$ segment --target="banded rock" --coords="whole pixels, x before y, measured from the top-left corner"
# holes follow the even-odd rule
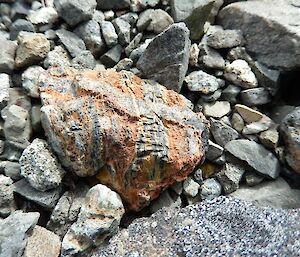
[[[156,198],[163,189],[177,181],[183,181],[202,160],[206,149],[207,141],[207,134],[206,121],[202,113],[195,113],[191,110],[190,102],[175,92],[164,87],[153,81],[143,80],[126,71],[118,72],[111,70],[100,72],[89,70],[78,71],[71,68],[54,68],[40,76],[40,88],[43,105],[42,110],[42,123],[50,144],[64,167],[83,177],[96,175],[98,181],[118,192],[128,205],[129,209],[138,210],[149,204],[151,200]]]

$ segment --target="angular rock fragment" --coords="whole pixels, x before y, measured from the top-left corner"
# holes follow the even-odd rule
[[[128,22],[121,18],[117,18],[112,21],[112,22],[115,28],[118,35],[119,42],[122,46],[127,45],[130,43],[131,37],[131,26]]]
[[[0,73],[0,111],[5,107],[7,106],[9,99],[9,89],[12,85],[12,83],[11,79],[9,75],[4,73]]]
[[[221,185],[220,184],[217,180],[213,178],[209,178],[209,179],[204,180],[203,184],[201,185],[200,194],[202,200],[211,200],[221,195],[222,189]]]
[[[28,68],[22,73],[22,86],[26,91],[29,96],[35,98],[39,98],[38,80],[41,73],[42,73],[45,71],[42,67],[38,66],[32,66]]]
[[[101,29],[103,37],[107,46],[110,48],[114,46],[118,43],[118,34],[117,34],[115,29],[112,23],[108,21],[102,21],[101,24]]]
[[[14,61],[16,51],[18,46],[15,42],[8,40],[0,38],[0,45],[2,46],[0,52],[0,73],[4,72],[5,73],[9,73],[9,74],[13,72],[15,62]]]
[[[209,139],[208,144],[209,144],[208,149],[206,156],[207,159],[211,161],[215,160],[216,159],[222,155],[223,154],[224,148],[217,144],[216,144],[210,140]]]
[[[43,7],[35,11],[31,11],[29,15],[28,14],[28,19],[32,24],[37,25],[53,24],[54,23],[58,20],[58,14],[56,10],[52,7]]]
[[[30,21],[23,19],[18,19],[12,23],[10,27],[10,38],[11,40],[15,40],[17,39],[20,32],[22,31],[31,32],[35,32],[35,29],[33,25]]]
[[[136,67],[141,70],[143,74],[146,78],[155,80],[168,88],[178,92],[181,90],[182,84],[188,68],[189,58],[189,54],[191,43],[189,36],[189,31],[183,22],[172,25],[166,30],[152,40],[139,60]]]
[[[3,218],[4,218],[10,215],[16,208],[16,204],[14,200],[13,189],[13,183],[12,179],[3,175],[0,175],[0,217]]]
[[[247,123],[251,123],[260,121],[264,116],[263,114],[255,110],[244,105],[238,104],[234,106],[237,111],[241,116]]]
[[[120,60],[122,52],[122,46],[118,44],[117,44],[107,52],[101,56],[100,60],[102,64],[103,64],[107,67],[110,68],[117,64]]]
[[[220,118],[226,115],[231,111],[230,104],[229,102],[223,101],[216,101],[212,103],[204,103],[203,106],[203,112],[205,116],[216,118]]]
[[[44,66],[45,68],[49,68],[51,66],[70,66],[70,58],[68,52],[61,46],[55,46],[53,50],[48,53],[44,61]]]
[[[190,177],[188,177],[183,183],[183,191],[185,195],[191,197],[195,197],[198,193],[200,186],[197,182],[196,182]]]
[[[48,137],[49,143],[58,156],[63,166],[81,176],[90,176],[97,175],[98,180],[116,190],[128,204],[130,209],[139,210],[159,195],[160,191],[176,181],[183,181],[201,161],[204,155],[207,137],[206,122],[202,114],[192,112],[189,102],[182,96],[152,81],[142,80],[128,72],[117,73],[111,69],[103,72],[89,71],[78,71],[71,69],[51,69],[46,76],[41,77],[40,89],[44,106],[42,110],[42,123]]]
[[[101,10],[118,10],[128,8],[130,5],[130,0],[97,0],[98,8]]]
[[[259,87],[261,88],[255,88],[241,91],[241,93],[240,95],[242,103],[248,106],[257,106],[266,104],[270,102],[271,102],[271,97],[267,89],[263,88]]]

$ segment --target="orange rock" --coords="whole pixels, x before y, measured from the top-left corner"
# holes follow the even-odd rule
[[[113,70],[108,70],[101,73],[89,70],[79,71],[69,68],[51,68],[46,75],[41,75],[40,88],[43,105],[42,112],[42,123],[50,144],[64,166],[79,176],[94,176],[99,182],[107,185],[119,193],[130,209],[139,210],[148,205],[151,200],[157,197],[162,190],[177,181],[182,181],[202,162],[207,142],[207,122],[201,113],[195,113],[190,109],[188,101],[182,96],[152,81],[142,80],[129,72],[117,72]]]

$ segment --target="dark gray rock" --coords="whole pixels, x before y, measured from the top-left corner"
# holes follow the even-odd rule
[[[238,159],[246,163],[257,172],[262,175],[272,179],[276,179],[279,175],[280,169],[280,164],[278,160],[273,153],[267,150],[261,145],[253,141],[248,140],[244,139],[235,140],[231,141],[225,145],[225,149],[231,154]]]
[[[14,21],[10,27],[10,39],[12,40],[16,40],[18,36],[21,31],[31,32],[35,32],[35,29],[33,25],[30,21],[23,19],[16,19],[18,20]]]
[[[0,55],[0,73],[4,72],[5,73],[12,73],[12,72],[14,68],[14,62],[15,55],[17,48],[18,44],[17,46],[16,42],[0,38],[0,43],[2,47],[1,46]]]
[[[258,61],[269,67],[281,70],[291,70],[300,67],[300,50],[299,46],[300,42],[300,31],[299,27],[300,23],[299,8],[290,1],[281,0],[276,2],[268,0],[262,1],[251,1],[234,3],[222,9],[218,17],[218,22],[226,28],[242,30],[247,42],[246,47],[247,50],[255,55]],[[292,22],[286,17],[294,17]],[[279,37],[278,35],[283,35]]]
[[[237,102],[237,98],[240,92],[241,92],[241,88],[238,86],[236,86],[231,84],[223,90],[221,95],[221,99],[224,100],[228,101],[233,104],[235,104]]]
[[[217,144],[216,144],[210,140],[208,142],[208,150],[206,154],[206,158],[211,161],[212,161],[219,157],[223,154],[224,148]]]
[[[130,5],[130,0],[97,0],[98,5],[98,9],[103,10],[118,10],[128,8]]]
[[[71,66],[77,69],[94,69],[95,65],[96,65],[96,61],[93,55],[90,51],[82,51],[81,53],[76,56],[76,57],[72,59],[71,64]]]
[[[35,225],[37,224],[40,214],[36,212],[28,213],[24,213],[20,211],[16,211],[4,220],[0,220],[0,257],[19,257],[23,256],[23,252],[26,246],[27,242],[27,238],[30,234]]]
[[[5,161],[4,168],[4,174],[8,177],[16,181],[16,180],[20,180],[22,178],[21,173],[20,171],[21,167],[19,163],[20,162]]]
[[[155,80],[170,89],[179,92],[182,86],[183,81],[188,68],[189,58],[189,54],[191,43],[189,39],[189,30],[183,23],[179,23],[170,26],[168,29],[160,34],[151,41],[139,60],[137,64],[137,68],[140,69],[145,77]]]
[[[4,218],[8,216],[15,210],[16,210],[16,204],[14,200],[13,189],[13,180],[10,178],[3,175],[0,175],[0,217],[3,218]],[[1,249],[0,251],[1,253]]]
[[[116,65],[120,60],[122,52],[122,46],[118,44],[112,48],[107,52],[103,55],[102,55],[100,59],[101,63],[105,65],[108,68],[110,68]]]
[[[83,21],[89,20],[92,16],[94,11],[95,11],[97,5],[96,0],[83,0],[85,1],[79,0],[54,0],[54,4],[57,11],[60,17],[66,21],[69,25],[74,26]]]
[[[241,91],[240,95],[242,103],[245,105],[250,106],[256,106],[263,105],[268,103],[272,100],[270,95],[267,89],[266,89],[262,87],[258,87],[260,88],[255,88]]]

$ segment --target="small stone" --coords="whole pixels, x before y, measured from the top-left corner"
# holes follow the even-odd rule
[[[35,29],[33,25],[30,21],[23,19],[16,19],[18,20],[14,21],[10,27],[10,38],[11,40],[15,40],[17,39],[19,34],[21,31],[30,32],[35,32]]]
[[[226,158],[225,154],[222,154],[221,156],[212,161],[212,163],[222,166],[223,165],[226,163]]]
[[[247,163],[251,167],[259,173],[267,177],[272,179],[276,179],[279,175],[280,169],[280,164],[277,158],[272,153],[256,142],[243,139],[233,140],[226,144],[225,149],[231,154],[238,159]]]
[[[12,83],[11,79],[9,75],[4,73],[0,73],[0,111],[5,107],[7,106],[9,99],[9,89],[12,85]]]
[[[261,183],[264,179],[264,177],[254,172],[247,171],[245,174],[245,180],[247,185],[251,187],[254,186],[255,186]]]
[[[166,12],[160,9],[147,9],[147,10],[141,13],[137,22],[137,27],[139,31],[144,31],[144,30],[152,32],[157,33],[157,34],[162,32],[170,26],[174,22],[172,17]]]
[[[96,65],[96,61],[93,55],[90,51],[82,51],[81,53],[76,56],[76,57],[72,59],[71,64],[71,66],[77,69],[94,69],[95,65]]]
[[[208,179],[206,179],[201,186],[201,188],[200,195],[202,200],[211,200],[221,195],[222,188],[220,184],[216,179],[212,178]]]
[[[217,102],[209,103],[204,103],[203,106],[203,112],[205,116],[216,118],[220,118],[228,114],[231,110],[230,103],[225,101],[215,101]]]
[[[218,144],[223,147],[229,142],[238,138],[239,138],[239,133],[234,129],[228,125],[221,121],[216,120],[212,118],[211,119],[211,132],[217,144]]]
[[[168,190],[165,190],[159,197],[158,199],[151,203],[150,208],[151,213],[154,213],[161,209],[165,207],[169,207],[176,208],[181,207],[182,202],[180,196],[176,195],[172,196],[169,192]]]
[[[112,23],[108,21],[104,21],[102,22],[101,23],[101,29],[103,37],[107,46],[110,48],[118,44],[118,36],[114,27]]]
[[[70,26],[74,26],[83,21],[85,21],[91,19],[94,11],[95,11],[97,5],[96,0],[83,0],[85,1],[79,0],[54,0],[54,4],[57,11],[60,17],[66,21]]]
[[[210,140],[208,142],[208,150],[206,154],[206,158],[211,161],[215,160],[216,159],[222,155],[224,150],[225,149],[221,146],[217,144],[216,144]]]
[[[32,232],[28,238],[26,247],[22,257],[35,257],[39,256],[48,257],[58,257],[60,254],[61,243],[59,237],[52,232],[40,226],[35,226]]]
[[[40,191],[44,192],[48,190],[56,188],[61,185],[62,180],[65,172],[59,163],[55,155],[51,151],[46,141],[39,139],[35,139],[24,151],[20,159],[21,169],[21,173],[24,178],[29,182],[31,186]]]
[[[114,19],[115,15],[115,12],[112,10],[108,10],[104,12],[104,17],[106,21],[110,21]]]
[[[264,116],[263,114],[255,110],[244,105],[238,104],[234,106],[236,110],[241,116],[245,122],[250,123],[257,122],[261,120]]]
[[[16,51],[18,46],[15,42],[8,40],[0,38],[0,43],[2,47],[1,46],[0,55],[0,73],[12,73],[14,66],[15,61],[14,60]]]
[[[231,120],[232,127],[236,130],[241,133],[245,126],[244,120],[243,120],[242,116],[237,113],[233,113]]]
[[[223,90],[219,89],[214,92],[210,94],[204,95],[206,94],[203,94],[201,95],[199,100],[197,104],[200,105],[204,103],[202,102],[209,102],[209,103],[217,101],[221,96],[222,92],[222,91]]]
[[[118,194],[114,192],[105,186],[104,185],[98,184],[89,190],[80,211],[77,221],[72,225],[63,239],[62,246],[61,256],[66,257],[82,253],[92,247],[101,245],[106,239],[117,233],[120,221],[125,211],[121,199]]]
[[[264,131],[268,130],[274,123],[273,122],[270,118],[265,115],[263,115],[263,118],[256,122],[255,122],[248,124],[244,127],[242,132],[244,135],[248,135],[257,134]]]
[[[102,55],[100,59],[101,63],[105,65],[105,66],[109,68],[114,66],[115,65],[120,61],[122,50],[122,46],[118,44],[112,48],[107,52],[103,55]]]
[[[189,65],[193,66],[197,66],[200,52],[200,50],[197,44],[195,42],[193,45],[192,43],[190,50]]]
[[[128,58],[123,58],[125,59],[122,59],[119,63],[114,66],[114,69],[116,69],[116,71],[126,70],[130,70],[133,65],[133,61],[132,60]]]
[[[189,90],[195,92],[199,92],[205,94],[209,94],[214,92],[220,88],[224,86],[224,81],[213,76],[200,70],[199,71],[195,71],[189,74],[185,79],[185,81]]]
[[[127,45],[130,43],[131,39],[131,26],[128,22],[121,18],[117,18],[112,21],[112,22],[115,28],[118,35],[118,38],[119,42],[122,46]]]
[[[50,24],[54,24],[58,19],[58,14],[56,10],[52,7],[43,7],[35,11],[31,11],[27,17],[30,22],[35,25],[41,25]]]
[[[32,187],[31,186],[26,180],[27,179],[23,179],[19,181],[18,181],[13,184],[14,186],[14,192],[19,195],[30,201],[31,201],[47,209],[53,209],[58,201],[62,192],[62,188],[60,187],[50,190],[45,192],[39,191]]]
[[[128,12],[120,16],[119,17],[127,22],[131,25],[132,28],[133,26],[133,30],[136,32],[135,28],[134,28],[136,25],[137,21],[139,17],[139,15],[137,13],[133,12]],[[133,33],[135,34],[137,33]]]
[[[86,50],[86,47],[84,41],[75,34],[71,32],[64,29],[60,29],[56,31],[56,33],[61,42],[66,48],[70,54],[73,58],[77,56],[81,53]]]
[[[203,177],[203,173],[202,169],[197,169],[194,173],[193,175],[194,179],[198,184],[202,185],[203,181],[204,181]]]
[[[267,89],[260,87],[261,88],[256,88],[244,90],[240,93],[242,103],[245,105],[250,106],[257,106],[266,104],[271,102],[271,97]]]
[[[5,161],[4,170],[4,174],[8,177],[14,180],[15,181],[20,180],[22,178],[21,173],[20,171],[21,167],[19,163],[20,162]]]
[[[98,5],[98,9],[103,10],[116,10],[125,9],[129,7],[130,7],[130,0],[97,0]]]
[[[152,8],[156,6],[160,3],[160,0],[131,0],[131,4],[130,6],[132,11],[136,12],[143,11],[141,10]]]
[[[188,177],[183,183],[183,190],[184,194],[191,197],[195,197],[198,193],[200,187],[201,186],[190,177]]]
[[[61,46],[55,46],[53,50],[48,53],[44,61],[44,66],[45,68],[49,68],[51,66],[69,66],[70,64],[70,58],[67,51]]]
[[[13,180],[10,178],[3,175],[0,175],[0,216],[1,218],[5,218],[11,214],[15,209],[16,211],[16,204],[14,200],[13,189]]]
[[[222,92],[221,99],[224,100],[228,101],[232,104],[235,104],[237,102],[237,98],[240,92],[241,92],[241,88],[237,86],[233,85],[229,85],[229,86],[225,88]]]
[[[31,111],[30,115],[31,119],[31,125],[34,133],[40,134],[38,133],[42,132],[41,119],[41,105],[39,104],[35,105],[33,105]]]
[[[125,55],[129,57],[132,51],[137,48],[143,37],[143,34],[142,33],[138,33],[129,44],[125,49]]]
[[[230,64],[226,65],[224,75],[225,79],[232,83],[245,89],[254,88],[258,86],[258,82],[254,74],[246,61],[242,60],[235,60]]]
[[[239,188],[239,184],[241,180],[244,173],[245,173],[245,169],[243,167],[229,163],[226,163],[224,168],[216,176],[218,180],[222,186],[223,190],[225,194],[229,194],[235,191]]]
[[[46,56],[47,54],[50,50],[50,43],[45,36],[46,35],[39,33],[24,32],[20,33],[18,37],[18,41],[19,45],[16,53],[15,64],[17,68],[20,68],[32,65],[32,64],[36,64],[43,60]]]
[[[29,96],[34,98],[38,98],[40,97],[39,93],[38,82],[40,74],[41,74],[46,71],[41,67],[39,66],[32,66],[28,68],[22,73],[22,86],[26,91]]]

